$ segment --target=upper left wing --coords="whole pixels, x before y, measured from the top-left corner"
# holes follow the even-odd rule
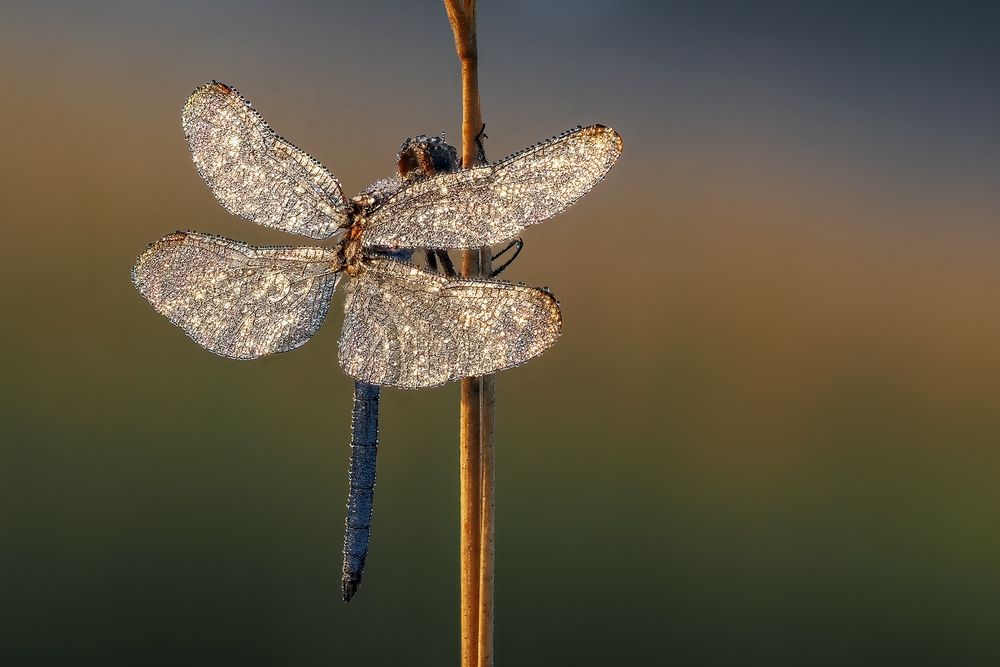
[[[256,247],[221,237],[189,232],[175,232],[150,245],[138,259],[132,271],[133,283],[154,308],[184,330],[198,344],[219,355],[239,359],[252,359],[263,355],[290,350],[301,345],[315,334],[325,319],[339,276],[339,261],[334,250],[318,247]]]
[[[323,165],[290,143],[275,134],[264,120],[234,88],[217,82],[198,87],[188,99],[182,111],[182,123],[196,167],[221,204],[232,213],[264,226],[317,239],[327,238],[350,223],[347,203],[339,183]]]
[[[407,388],[431,387],[456,379],[493,373],[524,363],[553,345],[561,331],[561,316],[557,302],[547,291],[495,280],[457,280],[425,271],[409,264],[387,259],[370,259],[361,263],[359,273],[348,283],[345,307],[345,318],[339,344],[339,361],[346,373],[363,382]]]

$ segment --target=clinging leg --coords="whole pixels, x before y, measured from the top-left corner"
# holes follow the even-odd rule
[[[524,247],[524,241],[519,237],[510,242],[506,247],[498,252],[493,256],[491,261],[495,261],[514,248],[514,254],[500,266],[495,269],[490,273],[490,278],[495,277],[505,270],[519,255]]]

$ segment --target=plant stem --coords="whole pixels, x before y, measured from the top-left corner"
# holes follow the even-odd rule
[[[479,562],[481,545],[480,539],[481,466],[479,416],[481,385],[478,378],[468,378],[461,381],[460,404],[460,526],[461,642],[463,667],[475,667],[478,661],[480,586]]]
[[[461,380],[460,430],[461,610],[463,667],[491,667],[493,663],[494,519],[494,432],[495,376]],[[465,168],[476,166],[480,157],[476,141],[483,127],[478,84],[478,51],[476,35],[476,0],[444,0],[461,65],[462,81],[462,161]],[[462,275],[486,277],[490,274],[491,251],[489,247],[462,252]]]
[[[479,634],[478,667],[493,667],[493,645],[495,534],[494,524],[495,514],[495,450],[494,429],[495,407],[495,374],[482,377],[480,401],[480,449],[481,477],[479,589]],[[486,252],[487,276],[490,253]]]

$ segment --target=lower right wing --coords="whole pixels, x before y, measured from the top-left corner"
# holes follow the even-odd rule
[[[525,363],[553,345],[560,334],[562,321],[558,303],[548,291],[500,281],[451,279],[402,262],[386,259],[367,259],[347,287],[346,314],[340,339],[339,360],[344,371],[362,382],[406,388],[431,387],[462,378],[493,373]]]

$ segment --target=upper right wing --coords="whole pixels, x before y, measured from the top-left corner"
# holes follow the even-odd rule
[[[432,387],[459,378],[489,374],[525,363],[554,344],[560,334],[562,322],[558,303],[549,292],[503,281],[451,279],[402,262],[386,259],[367,259],[360,266],[359,273],[348,283],[344,322],[339,345],[339,361],[344,371],[361,382],[405,388]]]
[[[317,161],[273,132],[266,122],[234,88],[217,82],[200,86],[188,99],[182,111],[182,124],[196,167],[219,201],[229,212],[268,227],[317,239],[326,238],[350,224],[347,203],[339,182]]]
[[[138,259],[132,271],[134,285],[154,308],[184,330],[198,344],[219,355],[239,359],[249,359],[298,347],[314,335],[325,319],[339,276],[339,261],[334,250],[318,247],[256,247],[221,237],[189,232],[175,232],[150,245]]]
[[[468,248],[490,245],[513,237],[526,226],[541,222],[565,209],[599,182],[614,164],[622,150],[621,138],[612,128],[595,125],[572,130],[493,164],[432,177],[403,188],[369,216],[365,224],[363,242],[367,246],[390,248]]]

